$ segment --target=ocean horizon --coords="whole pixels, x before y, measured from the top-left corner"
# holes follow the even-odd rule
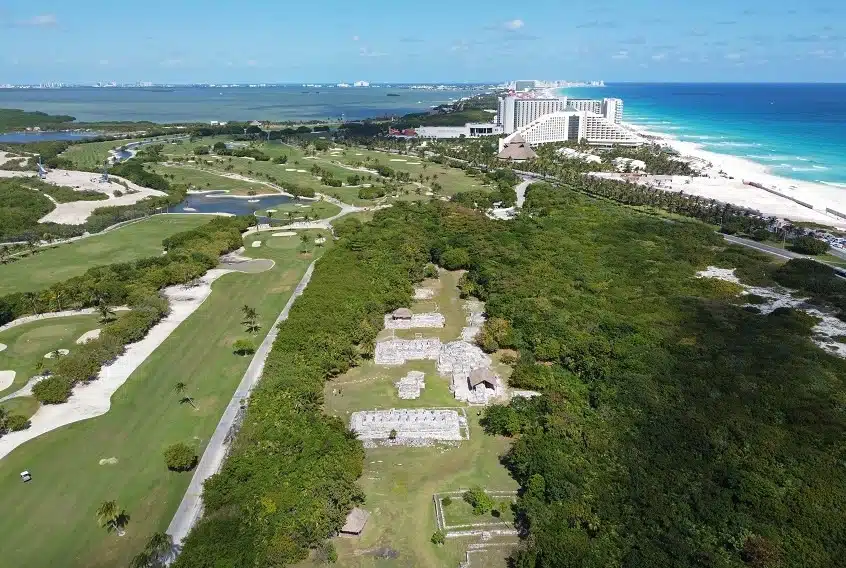
[[[846,84],[804,83],[606,83],[605,87],[560,89],[560,93],[572,98],[591,98],[614,97],[624,100],[623,121],[683,141],[695,143],[708,151],[739,157],[765,166],[772,174],[797,180],[820,183],[846,189]]]

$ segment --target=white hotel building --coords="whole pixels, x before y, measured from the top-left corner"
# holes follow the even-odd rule
[[[498,99],[498,120],[507,136],[499,142],[501,147],[518,133],[529,144],[533,146],[546,143],[583,140],[590,144],[603,146],[620,145],[639,145],[644,140],[619,124],[622,120],[623,102],[619,99],[606,98],[601,100],[556,98],[525,98],[509,96]]]

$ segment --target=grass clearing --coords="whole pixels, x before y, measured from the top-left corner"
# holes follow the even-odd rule
[[[450,538],[441,548],[432,544],[429,540],[437,528],[433,504],[433,494],[465,490],[476,485],[492,490],[513,491],[518,486],[498,460],[510,447],[511,439],[485,435],[479,424],[480,408],[467,407],[470,438],[457,446],[445,444],[428,447],[380,447],[367,449],[363,475],[358,482],[367,496],[364,508],[372,513],[362,536],[354,538],[339,537],[333,540],[339,554],[338,566],[345,568],[374,568],[382,566],[423,567],[455,566],[464,559],[468,544],[478,542],[478,537]],[[449,380],[438,375],[435,361],[418,361],[395,367],[376,366],[372,361],[368,361],[327,383],[325,390],[325,413],[337,416],[348,423],[352,411],[375,409],[450,407],[465,406],[455,400],[449,389]],[[456,286],[461,272],[441,272],[440,280],[426,280],[420,285],[436,290],[433,300],[414,302],[412,312],[432,311],[436,305],[447,320],[444,329],[396,330],[396,337],[412,337],[416,334],[448,340],[457,338],[465,322],[465,313]],[[411,370],[424,371],[426,385],[417,400],[399,400],[394,383]],[[504,566],[509,549],[505,547],[486,552],[486,566]],[[396,552],[397,558],[389,560],[378,558],[378,552],[386,548]],[[454,497],[452,506],[458,519],[462,518],[461,506],[466,504]],[[511,521],[510,510],[495,522]],[[301,566],[317,566],[317,560],[309,560]],[[383,331],[378,338],[390,337],[391,331]]]
[[[273,219],[284,222],[302,220],[297,218],[308,215],[309,219],[324,219],[336,215],[341,211],[340,207],[324,200],[311,202],[305,206],[295,203],[290,203],[278,205],[270,208],[273,212]],[[264,209],[256,211],[258,215],[267,216],[268,210]]]
[[[279,192],[267,185],[235,179],[219,174],[191,167],[173,166],[156,164],[148,165],[149,169],[167,178],[173,183],[184,184],[195,190],[214,190],[225,191],[233,195],[245,195],[274,194]]]
[[[233,341],[246,336],[241,325],[241,307],[247,303],[257,309],[262,330],[255,342],[261,341],[311,261],[324,250],[310,245],[308,254],[300,253],[300,239],[250,237],[245,240],[246,256],[274,259],[274,269],[258,274],[229,273],[214,283],[212,295],[139,367],[113,397],[111,410],[104,416],[70,425],[26,443],[0,462],[0,546],[6,566],[59,566],[70,568],[101,568],[123,566],[140,550],[152,532],[166,528],[192,476],[167,471],[161,453],[170,443],[185,442],[201,453],[251,359],[232,354]],[[131,516],[124,538],[108,534],[97,524],[94,512],[101,501],[115,499]],[[185,382],[199,409],[179,404],[173,386],[178,382]],[[17,474],[26,468],[33,473],[33,482],[23,486]],[[115,457],[118,463],[100,466],[100,459]],[[263,240],[264,246],[252,249],[253,240]]]
[[[141,141],[143,139],[123,139],[118,140],[77,144],[72,145],[59,156],[73,162],[75,167],[82,170],[101,169],[105,160],[109,159],[110,151],[123,146],[129,143]]]
[[[162,254],[162,240],[176,233],[197,227],[209,221],[212,216],[195,214],[189,215],[171,214],[154,216],[118,229],[70,243],[37,249],[36,253],[0,266],[0,295],[37,290],[81,274],[90,268],[120,262],[124,262]]]

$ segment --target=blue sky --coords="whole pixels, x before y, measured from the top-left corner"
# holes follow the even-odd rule
[[[377,82],[498,81],[515,78],[600,79],[616,81],[846,81],[846,0],[786,0],[592,0],[580,3],[561,0],[504,1],[500,0],[428,0],[421,2],[374,0],[145,0],[141,2],[86,0],[0,0],[0,83],[120,81],[189,82],[314,82],[366,80]]]

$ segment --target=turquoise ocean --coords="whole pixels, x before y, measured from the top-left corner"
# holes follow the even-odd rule
[[[681,140],[698,144],[705,150],[740,157],[766,166],[772,174],[794,179],[822,183],[846,189],[846,84],[662,84],[612,83],[600,88],[567,88],[561,94],[574,98],[616,97],[624,100],[624,121]]]

